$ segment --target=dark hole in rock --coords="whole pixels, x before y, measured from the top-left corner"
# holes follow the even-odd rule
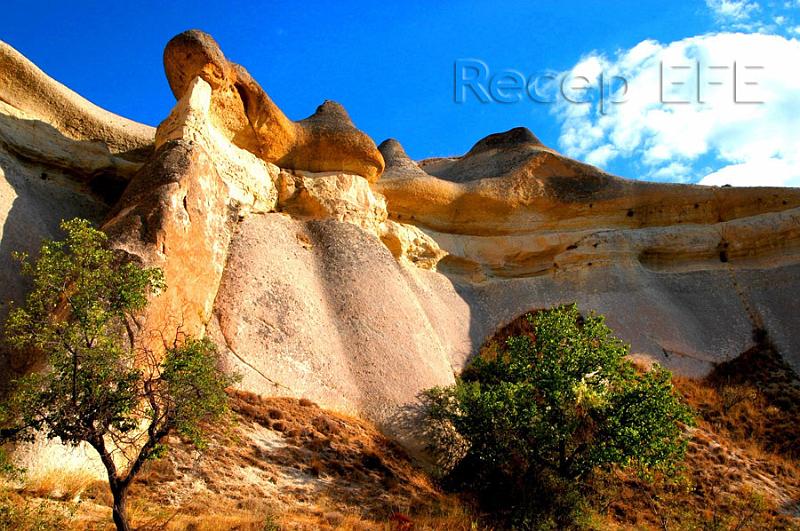
[[[88,185],[92,193],[100,198],[104,202],[109,205],[113,205],[118,201],[125,189],[128,183],[126,180],[115,174],[105,172],[94,177],[89,181]]]

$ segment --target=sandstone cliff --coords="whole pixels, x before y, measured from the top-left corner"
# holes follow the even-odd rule
[[[165,53],[165,68],[178,103],[157,131],[102,111],[49,78],[10,47],[0,42],[0,302],[19,300],[24,292],[9,257],[12,250],[34,250],[43,237],[54,237],[59,219],[80,216],[98,221],[109,234],[115,247],[137,261],[164,268],[168,290],[151,305],[139,324],[143,334],[180,327],[194,334],[210,334],[224,353],[228,364],[243,373],[242,388],[261,394],[304,396],[341,411],[358,413],[401,435],[408,433],[408,410],[420,390],[448,383],[495,328],[529,310],[577,300],[583,309],[600,311],[638,357],[696,376],[752,347],[754,330],[766,331],[791,365],[800,369],[800,342],[795,333],[800,312],[800,189],[745,189],[656,184],[620,179],[556,153],[523,128],[481,139],[465,156],[412,162],[392,139],[377,148],[336,103],[324,103],[310,119],[292,123],[241,66],[229,62],[209,36],[193,31],[173,40]],[[28,361],[5,358],[22,370]]]

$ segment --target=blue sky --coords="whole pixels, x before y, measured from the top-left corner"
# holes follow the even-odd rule
[[[596,2],[587,0],[478,2],[226,2],[114,3],[26,3],[11,1],[4,4],[0,38],[18,49],[50,75],[104,108],[155,126],[175,105],[160,64],[163,47],[173,35],[191,27],[211,32],[229,58],[244,65],[291,119],[307,117],[324,98],[342,102],[357,125],[379,142],[388,137],[398,138],[413,158],[461,154],[484,135],[521,125],[529,127],[548,145],[627,177],[689,182],[718,177],[736,181],[768,170],[781,176],[780,184],[800,184],[791,144],[757,149],[752,143],[764,145],[763,130],[777,119],[780,132],[800,126],[794,114],[794,74],[774,74],[767,83],[772,99],[730,124],[731,107],[690,106],[688,111],[664,108],[652,94],[650,73],[663,54],[692,59],[699,53],[710,60],[734,60],[738,52],[763,53],[789,60],[794,58],[800,11],[797,1],[707,0],[673,2],[637,1]],[[603,116],[596,105],[541,104],[525,99],[515,104],[481,103],[474,97],[461,104],[454,102],[454,62],[461,58],[479,58],[493,70],[514,69],[524,74],[609,72],[629,78],[631,100]],[[774,36],[775,41],[753,43],[766,35]],[[681,128],[698,133],[687,139]],[[748,130],[759,132],[759,137],[748,138]],[[797,69],[795,61],[784,70]]]

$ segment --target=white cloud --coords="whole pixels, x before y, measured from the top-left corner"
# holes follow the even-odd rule
[[[692,182],[692,170],[688,165],[678,162],[672,162],[667,165],[661,167],[653,172],[651,176],[654,180],[661,181],[684,183]]]
[[[588,154],[585,161],[590,164],[597,166],[604,166],[612,158],[616,157],[617,153],[616,149],[612,145],[606,144]]]
[[[718,29],[729,31],[737,31],[782,34],[791,34],[798,21],[798,8],[800,4],[797,0],[786,1],[776,0],[762,0],[758,2],[754,0],[706,0],[706,5]]]
[[[722,20],[727,20],[742,21],[750,18],[752,13],[759,10],[760,6],[757,2],[746,0],[706,0],[706,4],[715,16]]]
[[[560,148],[567,154],[603,167],[616,160],[641,173],[632,177],[683,182],[700,180],[705,184],[772,184],[797,185],[800,172],[800,71],[795,65],[800,64],[800,41],[776,35],[729,33],[718,33],[689,38],[667,44],[647,40],[610,58],[598,53],[586,55],[570,72],[574,75],[583,75],[598,84],[601,72],[606,81],[614,76],[627,79],[628,87],[625,103],[606,105],[606,114],[601,114],[599,102],[579,106],[561,99],[554,109],[561,122]],[[690,101],[686,103],[663,103],[661,96],[668,101]]]
[[[795,163],[784,159],[772,158],[753,160],[739,164],[729,165],[704,177],[698,184],[722,186],[724,185],[739,186],[800,186],[800,167]]]

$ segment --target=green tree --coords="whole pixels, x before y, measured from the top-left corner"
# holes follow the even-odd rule
[[[452,477],[459,477],[480,491],[491,491],[508,501],[541,486],[544,477],[555,477],[563,483],[577,484],[597,466],[637,467],[644,474],[671,470],[684,456],[686,445],[684,426],[692,423],[692,414],[673,389],[670,372],[657,366],[647,372],[638,371],[627,357],[628,347],[613,335],[601,316],[593,315],[583,318],[574,304],[526,316],[533,329],[531,336],[511,337],[493,358],[477,357],[452,387],[429,389],[424,393],[433,451],[444,466],[452,469]]]
[[[31,438],[38,431],[72,445],[87,443],[97,451],[106,469],[113,498],[113,518],[118,530],[129,530],[125,504],[129,486],[146,461],[164,454],[167,435],[174,430],[202,447],[201,422],[225,415],[227,408],[226,388],[234,380],[217,369],[217,354],[211,341],[181,337],[179,331],[163,356],[136,346],[130,326],[136,314],[146,306],[148,297],[165,289],[162,271],[119,261],[108,247],[105,234],[93,228],[88,221],[77,219],[61,223],[67,238],[63,241],[45,241],[35,262],[19,254],[23,274],[31,278],[33,286],[23,306],[12,308],[6,323],[6,339],[13,349],[46,355],[47,368],[19,379],[4,410],[3,435],[17,439]]]

